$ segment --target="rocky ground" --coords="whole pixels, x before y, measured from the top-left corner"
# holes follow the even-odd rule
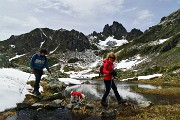
[[[69,104],[70,98],[63,96],[62,92],[66,85],[62,83],[55,79],[50,78],[41,81],[41,85],[43,86],[44,92],[42,93],[42,97],[38,97],[31,94],[27,95],[23,103],[18,103],[16,108],[8,110],[4,112],[0,113],[0,120],[37,120],[46,120],[44,119],[51,120],[180,120],[180,103],[164,103],[160,104],[144,103],[140,105],[133,101],[128,101],[124,104],[119,105],[115,102],[111,102],[107,108],[103,108],[100,104],[100,101],[93,100],[88,102],[84,101],[83,103],[79,104]],[[161,94],[166,95],[171,97],[173,96],[178,97],[179,93],[179,89],[178,87],[175,89],[164,89],[161,91],[153,90],[149,91],[145,90],[133,90],[140,93],[147,92],[150,94]],[[33,85],[33,80],[27,84]],[[151,81],[145,81],[149,83],[153,81]],[[143,83],[144,81],[138,81]]]

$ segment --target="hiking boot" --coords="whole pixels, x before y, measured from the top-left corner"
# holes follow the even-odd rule
[[[101,101],[101,105],[104,107],[108,107],[108,106],[107,102]]]
[[[34,89],[32,93],[39,96],[40,95],[42,94],[38,91],[34,91]]]
[[[118,104],[121,104],[126,103],[126,100],[120,99],[122,100],[118,100]]]

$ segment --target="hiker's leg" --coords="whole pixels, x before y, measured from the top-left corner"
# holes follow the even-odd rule
[[[34,91],[39,92],[39,85],[41,78],[41,77],[43,73],[43,72],[44,71],[40,70],[35,69],[35,74],[34,72],[36,80],[35,81],[34,87]]]
[[[118,100],[118,101],[122,99],[120,96],[116,86],[114,82],[114,81],[113,79],[111,84],[113,84],[111,86],[113,90],[117,100]]]
[[[106,99],[109,93],[110,93],[111,85],[111,80],[104,80],[105,86],[105,92],[102,98],[102,102],[106,102]]]

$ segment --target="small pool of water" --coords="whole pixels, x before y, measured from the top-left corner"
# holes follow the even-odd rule
[[[159,95],[141,94],[133,92],[132,91],[133,88],[139,89],[137,88],[154,89],[162,89],[162,87],[160,86],[155,86],[148,84],[144,84],[128,82],[115,81],[118,90],[120,95],[121,95],[123,99],[130,99],[135,101],[138,103],[140,103],[142,101],[150,101],[154,103],[154,104],[158,104],[162,102],[165,103],[180,103],[180,98],[175,97],[172,99],[166,96],[160,95]],[[84,93],[89,101],[94,100],[101,100],[102,97],[104,93],[105,89],[104,82],[101,80],[90,80],[88,81],[92,84],[85,84],[72,86],[68,86],[65,90],[64,92],[65,96],[70,97],[70,92],[73,91],[80,91]],[[114,94],[112,89],[110,93],[110,98],[112,99],[116,98],[114,96]]]

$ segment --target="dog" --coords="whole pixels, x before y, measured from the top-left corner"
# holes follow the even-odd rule
[[[76,103],[79,104],[77,103],[81,104],[82,104],[82,103],[85,99],[85,95],[81,92],[75,91],[71,91],[70,95],[71,93],[71,98],[70,102],[72,103]]]

